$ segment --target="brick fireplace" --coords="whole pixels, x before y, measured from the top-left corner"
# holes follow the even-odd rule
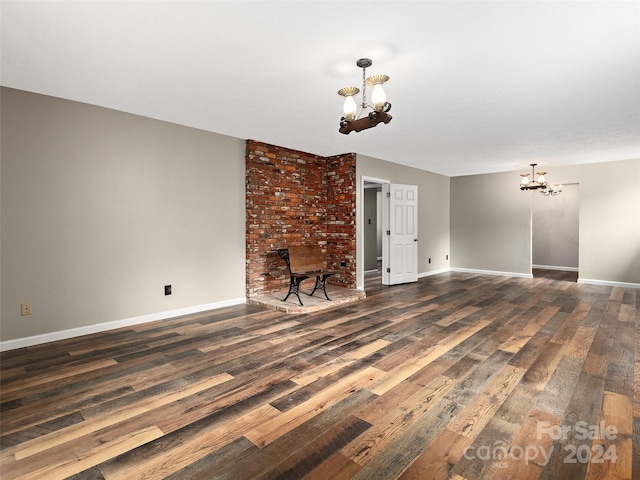
[[[324,157],[251,140],[247,140],[245,158],[246,168],[246,293],[248,298],[288,289],[288,274],[284,262],[274,250],[294,244],[320,243],[326,250],[327,268],[341,272],[332,277],[329,283],[353,289],[356,285],[356,157],[353,153],[329,157]]]

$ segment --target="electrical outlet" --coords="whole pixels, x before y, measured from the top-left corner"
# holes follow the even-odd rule
[[[172,294],[171,285],[165,285],[164,288],[164,294],[166,295],[170,295]]]
[[[30,303],[22,303],[21,306],[21,315],[24,316],[31,315],[32,313],[32,304]]]

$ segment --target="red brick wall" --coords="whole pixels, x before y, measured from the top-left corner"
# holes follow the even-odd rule
[[[247,296],[251,297],[288,289],[288,273],[284,262],[273,250],[287,245],[320,243],[327,251],[327,268],[340,271],[328,282],[350,288],[356,288],[355,241],[355,198],[356,194],[355,153],[331,157],[324,157],[254,141],[246,140],[246,246]]]

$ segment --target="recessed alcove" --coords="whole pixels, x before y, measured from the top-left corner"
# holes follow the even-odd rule
[[[246,294],[248,299],[288,290],[289,278],[286,265],[275,250],[289,245],[316,243],[321,245],[326,252],[326,268],[340,272],[331,278],[328,284],[347,289],[356,289],[356,155],[352,153],[329,157],[324,157],[247,139],[245,160],[246,180]]]

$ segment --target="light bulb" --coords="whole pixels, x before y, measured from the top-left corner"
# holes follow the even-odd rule
[[[358,94],[360,90],[356,87],[346,87],[339,90],[337,93],[345,98],[343,109],[345,118],[350,121],[355,119],[357,108],[356,103],[354,99],[354,95]]]
[[[343,107],[343,111],[346,119],[351,120],[355,119],[356,112],[357,110],[357,106],[353,96],[346,96],[345,101]]]
[[[390,78],[386,75],[374,75],[366,78],[366,85],[373,86],[373,90],[371,99],[373,104],[374,110],[379,111],[383,111],[385,107],[386,101],[386,95],[382,86]]]
[[[375,111],[382,111],[386,102],[386,95],[383,88],[381,83],[379,83],[374,85],[372,95],[372,101]]]

